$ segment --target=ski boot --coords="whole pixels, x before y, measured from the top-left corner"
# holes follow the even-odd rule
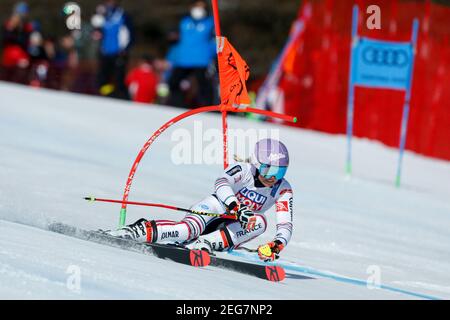
[[[156,224],[154,220],[147,221],[145,218],[141,218],[134,223],[123,227],[117,230],[110,231],[112,230],[100,231],[111,236],[121,238],[138,241],[139,242],[147,242],[151,243],[156,241],[157,237],[157,231]]]
[[[209,253],[209,254],[213,254],[214,249],[213,248],[212,244],[207,240],[206,239],[198,238],[198,239],[187,245],[185,247],[191,250],[203,250]]]

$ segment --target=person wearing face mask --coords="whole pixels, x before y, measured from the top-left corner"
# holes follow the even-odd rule
[[[176,53],[172,53],[172,70],[169,82],[170,96],[168,104],[175,106],[186,107],[185,92],[188,86],[188,79],[191,77],[195,78],[197,87],[197,93],[193,103],[195,107],[213,104],[213,88],[210,77],[208,77],[208,67],[213,63],[216,52],[215,48],[214,33],[214,20],[209,14],[207,8],[207,3],[204,1],[194,1],[191,7],[189,15],[184,17],[180,22],[178,32],[179,36],[176,48]]]

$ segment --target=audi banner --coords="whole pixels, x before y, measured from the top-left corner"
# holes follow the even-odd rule
[[[413,44],[410,42],[393,42],[377,40],[362,37],[353,48],[352,75],[352,82],[356,85],[368,87],[375,87],[401,90],[405,90],[409,87],[413,58]]]

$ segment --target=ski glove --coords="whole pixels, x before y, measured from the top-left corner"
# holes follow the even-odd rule
[[[258,255],[260,259],[266,261],[264,262],[273,261],[279,258],[279,253],[283,250],[284,246],[279,240],[275,240],[273,241],[268,243],[264,245],[259,246],[258,249]]]
[[[242,228],[246,230],[250,230],[254,228],[255,227],[256,219],[252,210],[247,207],[246,205],[242,204],[238,204],[234,201],[230,204],[229,209],[230,207],[230,213],[235,214],[236,214],[237,217],[240,224]]]

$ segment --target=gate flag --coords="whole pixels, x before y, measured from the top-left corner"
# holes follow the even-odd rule
[[[248,94],[246,86],[246,81],[248,80],[250,73],[250,69],[245,61],[231,44],[226,37],[217,37],[217,50],[219,69],[220,88],[221,104],[224,105],[236,107],[246,107],[250,106],[251,101]]]
[[[409,86],[411,74],[413,58],[413,46],[411,42],[404,43],[376,40],[362,37],[354,49],[353,60],[352,62],[353,66],[352,70],[353,84],[365,87],[380,88],[387,88],[399,90],[407,90]]]

